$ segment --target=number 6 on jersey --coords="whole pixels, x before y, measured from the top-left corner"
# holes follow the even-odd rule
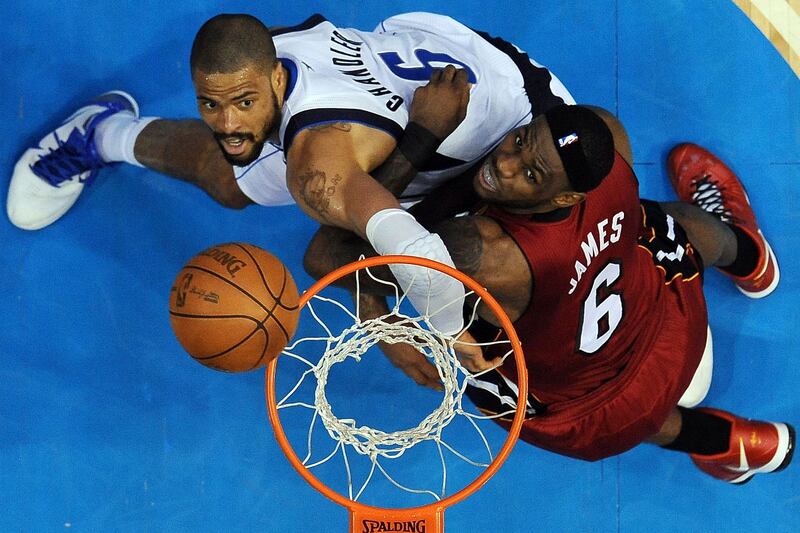
[[[586,354],[595,354],[608,341],[622,320],[623,314],[623,304],[621,293],[612,291],[612,285],[619,279],[621,272],[621,265],[616,262],[609,262],[598,274],[593,280],[591,289],[582,306],[580,332],[578,350]]]

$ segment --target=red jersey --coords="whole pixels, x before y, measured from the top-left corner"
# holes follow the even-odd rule
[[[528,364],[530,390],[545,404],[575,399],[587,395],[615,378],[634,360],[650,350],[661,328],[665,313],[665,272],[656,268],[652,253],[638,243],[643,230],[643,213],[638,193],[638,182],[629,165],[617,154],[611,173],[561,220],[545,222],[528,215],[514,215],[492,206],[483,214],[496,220],[516,242],[527,258],[533,278],[533,291],[529,307],[515,323]],[[691,255],[692,249],[682,251]]]

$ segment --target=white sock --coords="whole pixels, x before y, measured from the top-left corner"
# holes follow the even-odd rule
[[[134,154],[134,148],[137,137],[146,126],[151,122],[158,119],[158,117],[148,117],[136,118],[130,111],[122,111],[108,117],[100,122],[95,131],[95,140],[99,156],[106,162],[124,162],[142,167],[145,166],[137,161]]]

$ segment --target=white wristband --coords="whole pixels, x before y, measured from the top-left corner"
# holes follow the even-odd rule
[[[418,312],[428,317],[431,325],[440,332],[451,335],[459,332],[463,326],[463,305],[465,293],[462,283],[449,275],[422,267],[406,264],[392,264],[390,268],[401,287]],[[395,254],[423,257],[451,266],[455,266],[440,237],[429,232],[414,219],[412,215],[400,209],[387,209],[377,213],[368,221],[366,232],[368,239],[377,252],[383,255]]]

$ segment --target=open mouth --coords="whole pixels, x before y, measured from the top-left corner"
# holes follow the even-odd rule
[[[495,192],[497,191],[497,183],[495,178],[492,172],[492,165],[488,159],[481,167],[479,171],[479,182],[482,187],[490,191]]]
[[[247,140],[237,137],[229,137],[227,138],[223,138],[220,140],[222,146],[226,153],[230,155],[236,156],[244,154],[247,146]]]

